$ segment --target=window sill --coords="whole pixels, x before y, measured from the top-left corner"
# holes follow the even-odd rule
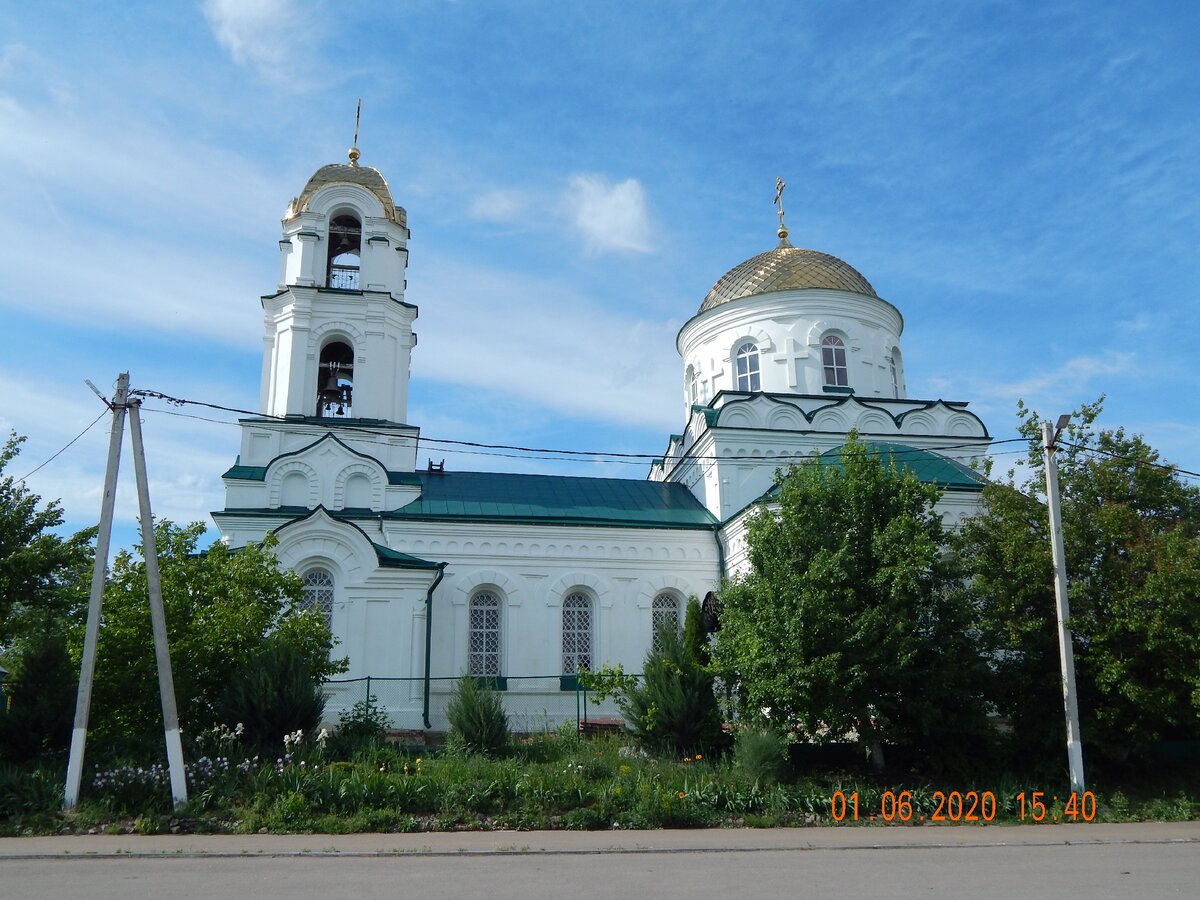
[[[853,388],[848,386],[826,385],[823,388],[823,392],[827,393],[844,394],[853,394]]]

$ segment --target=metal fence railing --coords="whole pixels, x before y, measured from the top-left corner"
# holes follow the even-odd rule
[[[595,694],[580,684],[576,676],[549,676],[512,676],[483,679],[497,690],[509,719],[511,730],[518,733],[532,733],[556,729],[565,723],[581,723],[619,719],[621,714],[612,697],[595,703]],[[326,718],[334,721],[356,703],[367,700],[387,715],[392,729],[400,731],[446,731],[449,727],[446,710],[458,679],[454,677],[429,678],[429,724],[424,720],[426,679],[372,676],[357,678],[327,680],[325,686],[327,695]]]

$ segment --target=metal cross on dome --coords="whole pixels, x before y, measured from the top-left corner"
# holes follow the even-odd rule
[[[783,192],[786,187],[786,182],[781,178],[777,178],[775,183],[776,191],[773,203],[778,207],[779,226],[777,233],[780,240],[780,248],[792,246],[787,241],[788,231],[784,222],[784,210],[782,198]]]

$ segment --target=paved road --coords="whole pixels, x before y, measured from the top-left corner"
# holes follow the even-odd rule
[[[506,832],[443,834],[326,836],[91,836],[0,840],[0,898],[252,897],[256,900],[345,897],[561,898],[708,897],[978,897],[1059,896],[1081,900],[1124,897],[1200,897],[1200,822],[1164,824],[890,828],[854,828],[625,832]]]

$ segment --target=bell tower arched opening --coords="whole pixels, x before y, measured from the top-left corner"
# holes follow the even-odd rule
[[[326,285],[330,288],[345,290],[359,290],[362,243],[362,224],[356,215],[347,212],[336,215],[332,220],[329,227],[327,278]]]
[[[316,400],[316,415],[320,417],[352,417],[353,392],[354,354],[352,347],[344,341],[335,339],[326,344],[321,350],[318,377],[319,390]]]

